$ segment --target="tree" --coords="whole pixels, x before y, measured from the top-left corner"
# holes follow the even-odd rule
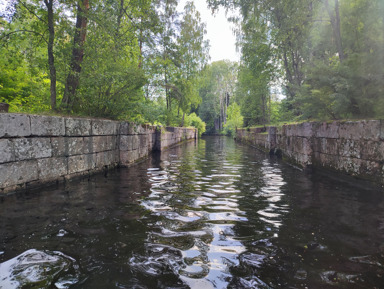
[[[232,104],[228,106],[228,118],[227,122],[224,126],[225,131],[227,135],[231,135],[234,136],[237,129],[237,128],[241,128],[243,125],[243,116],[241,115],[240,106],[235,102],[232,103]]]
[[[64,94],[62,101],[62,106],[69,110],[73,105],[75,98],[76,91],[79,85],[80,74],[84,53],[84,47],[87,31],[87,13],[89,9],[89,0],[79,0],[77,4],[76,26],[73,41],[73,45],[70,68],[66,82]]]
[[[236,63],[225,60],[221,61],[218,61],[206,66],[203,72],[203,79],[199,90],[199,94],[202,99],[200,106],[199,104],[198,114],[207,124],[207,131],[210,133],[215,133],[223,129],[223,126],[226,122],[227,108],[232,97],[234,97],[237,78],[237,71],[238,67]]]

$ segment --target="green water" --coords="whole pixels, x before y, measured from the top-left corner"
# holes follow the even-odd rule
[[[324,176],[307,174],[249,147],[234,143],[230,138],[210,137],[194,142],[189,142],[149,158],[129,168],[112,171],[106,176],[99,175],[57,187],[9,195],[0,197],[0,288],[204,288],[384,288],[384,208],[383,193],[364,187],[359,183],[348,183]]]

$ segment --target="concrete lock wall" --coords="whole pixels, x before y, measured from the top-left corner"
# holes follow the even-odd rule
[[[280,127],[267,127],[263,133],[263,128],[251,129],[238,129],[236,135],[238,140],[255,146],[271,153],[275,153],[282,154],[283,158],[303,168],[322,168],[369,180],[380,184],[384,184],[384,120],[363,120],[361,121],[311,122],[291,125],[284,125]]]
[[[127,166],[146,156],[151,152],[156,150],[160,151],[183,140],[193,139],[197,138],[197,130],[193,128],[158,128],[146,125],[137,125],[132,123],[107,120],[46,116],[0,113],[0,192],[7,192],[32,187],[51,182],[62,181],[77,176],[85,175],[117,166]]]

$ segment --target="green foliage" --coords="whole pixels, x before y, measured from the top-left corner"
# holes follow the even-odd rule
[[[199,94],[202,99],[202,101],[198,109],[198,114],[207,125],[207,133],[216,133],[215,123],[220,125],[219,129],[221,129],[225,118],[228,104],[229,101],[234,95],[235,86],[237,74],[237,64],[229,61],[218,61],[206,66],[202,73],[202,80],[200,83]]]
[[[206,126],[205,122],[202,121],[200,117],[199,117],[194,113],[191,114],[185,117],[185,126],[192,126],[198,129],[198,133],[199,137],[206,131]]]
[[[316,1],[310,0],[254,1],[241,0],[235,1],[209,0],[209,4],[212,10],[224,5],[227,9],[237,8],[242,14],[238,17],[232,17],[232,21],[237,24],[239,44],[242,54],[242,66],[240,70],[236,101],[240,104],[246,125],[250,125],[272,121],[277,117],[273,112],[274,101],[269,97],[271,89],[277,85],[277,81],[283,85],[286,100],[282,100],[279,119],[306,119],[375,118],[384,116],[384,103],[383,99],[384,89],[384,2],[380,0],[352,0],[348,1],[332,0]]]
[[[227,121],[225,125],[224,126],[224,130],[227,135],[229,135],[234,136],[237,128],[241,128],[243,125],[244,120],[242,114],[241,116],[240,106],[235,102],[228,106],[228,112],[227,110],[228,116]]]

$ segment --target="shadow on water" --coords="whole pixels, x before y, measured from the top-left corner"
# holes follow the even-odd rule
[[[207,137],[197,142],[189,142],[153,156],[130,168],[113,171],[106,177],[98,175],[86,180],[72,182],[64,186],[0,197],[0,288],[263,288],[384,288],[384,214],[383,193],[320,176],[306,174],[248,147],[238,144],[226,137]]]

